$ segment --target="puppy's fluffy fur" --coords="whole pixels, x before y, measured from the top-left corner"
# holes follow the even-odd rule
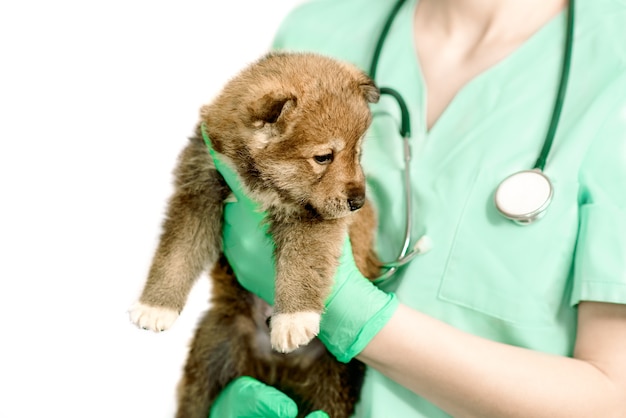
[[[352,65],[315,54],[271,53],[248,67],[228,83],[212,103],[203,107],[195,135],[181,154],[175,173],[175,192],[170,199],[161,237],[142,295],[130,312],[132,321],[141,327],[158,331],[169,328],[182,309],[195,279],[213,264],[211,276],[213,280],[211,307],[198,326],[179,387],[178,417],[206,417],[217,395],[234,378],[246,374],[278,388],[297,401],[302,416],[314,409],[323,409],[333,417],[349,417],[353,412],[363,378],[364,366],[355,360],[347,364],[338,363],[316,339],[320,317],[346,237],[349,232],[356,263],[366,277],[375,278],[380,270],[373,248],[375,216],[365,197],[365,180],[359,161],[362,138],[371,121],[368,104],[378,101],[379,92],[371,79]],[[215,167],[201,134],[201,126],[205,127],[213,148],[222,160],[234,170],[247,193],[266,213],[270,232],[275,242],[276,284],[274,309],[241,287],[221,251],[223,205],[231,190]],[[271,331],[267,325],[267,317],[271,314]]]

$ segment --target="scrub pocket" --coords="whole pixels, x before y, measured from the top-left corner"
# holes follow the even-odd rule
[[[553,323],[562,308],[564,299],[568,301],[574,251],[578,226],[578,183],[553,180],[554,194],[551,204],[543,217],[528,225],[518,225],[499,214],[493,202],[498,174],[484,172],[479,175],[474,188],[470,191],[458,222],[439,291],[439,298],[519,326],[540,327]]]

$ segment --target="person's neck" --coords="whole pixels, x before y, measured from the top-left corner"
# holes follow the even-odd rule
[[[419,0],[417,16],[417,24],[428,25],[431,30],[436,30],[440,36],[463,39],[469,44],[488,43],[493,40],[507,41],[527,37],[529,31],[533,31],[556,15],[567,6],[568,0]]]

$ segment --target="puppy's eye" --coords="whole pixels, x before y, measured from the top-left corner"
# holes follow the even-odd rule
[[[325,165],[331,163],[333,160],[333,156],[332,152],[327,154],[315,156],[313,157],[316,162],[321,165]]]

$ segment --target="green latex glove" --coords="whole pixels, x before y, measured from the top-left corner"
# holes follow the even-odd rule
[[[326,303],[326,310],[322,315],[319,338],[336,358],[343,362],[348,362],[359,353],[388,321],[398,306],[398,302],[394,294],[388,294],[380,290],[362,275],[356,266],[353,258],[349,240],[346,241],[339,266],[334,278],[335,282]],[[235,199],[226,203],[224,210],[223,251],[242,286],[272,304],[274,299],[274,283],[275,271],[273,259],[274,243],[267,231],[267,225],[263,223],[264,214],[260,212],[256,203],[249,199],[243,190],[236,174],[229,166],[220,160],[217,154],[211,148],[206,134],[205,139],[217,168],[233,192]]]
[[[220,393],[210,411],[209,418],[293,418],[297,416],[298,410],[295,402],[282,392],[251,377],[244,376],[234,380]],[[308,414],[306,418],[330,418],[324,411],[316,411]]]

